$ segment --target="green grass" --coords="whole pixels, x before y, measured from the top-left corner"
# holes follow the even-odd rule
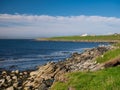
[[[58,37],[46,38],[46,40],[63,40],[72,41],[70,40],[78,41],[82,40],[85,41],[83,40],[90,41],[102,41],[100,40],[105,41],[107,41],[112,40],[110,41],[116,40],[120,40],[120,35],[101,35],[97,36],[68,36]]]
[[[51,90],[68,90],[68,87],[72,87],[76,89],[77,90],[120,90],[120,67],[113,67],[115,68],[110,68],[94,72],[76,72],[67,74],[68,81],[63,83],[64,82],[57,82],[52,86]]]
[[[119,48],[120,48],[120,42],[116,43],[114,43],[113,46],[115,46]]]
[[[109,51],[104,54],[103,53],[103,57],[100,56],[97,58],[96,59],[97,62],[101,63],[111,60],[115,58],[120,57],[120,48],[116,48],[118,49],[114,49]]]

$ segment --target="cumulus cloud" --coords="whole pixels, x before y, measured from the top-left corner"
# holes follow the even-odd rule
[[[31,38],[42,37],[55,36],[60,35],[58,36],[67,35],[79,35],[83,33],[94,34],[99,34],[116,33],[120,33],[120,18],[112,17],[93,16],[87,16],[83,15],[77,16],[57,16],[39,15],[23,15],[17,14],[13,15],[9,14],[0,14],[0,38]]]

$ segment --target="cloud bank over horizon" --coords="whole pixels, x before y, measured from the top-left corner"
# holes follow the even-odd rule
[[[84,33],[93,34],[101,34],[116,33],[120,33],[120,18],[112,17],[93,16],[87,16],[83,15],[77,16],[58,16],[40,15],[31,15],[21,14],[23,15],[17,14],[12,15],[10,14],[0,14],[0,38],[30,38],[45,37],[58,36],[75,35],[79,35]]]

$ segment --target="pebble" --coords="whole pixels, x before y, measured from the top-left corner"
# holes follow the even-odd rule
[[[22,73],[18,73],[22,76],[24,74]]]
[[[4,71],[3,70],[2,75],[6,75],[7,73],[8,72]]]
[[[15,73],[18,74],[19,74],[19,70],[16,70]]]

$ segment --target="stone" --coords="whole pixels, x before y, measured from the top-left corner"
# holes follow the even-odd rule
[[[18,86],[22,86],[23,80],[19,79],[18,82]]]
[[[13,76],[12,79],[12,81],[17,82],[17,76]]]
[[[17,90],[23,90],[22,87],[21,85],[21,87],[17,87]]]
[[[5,79],[0,79],[0,86],[1,86],[5,83]]]
[[[11,73],[10,76],[15,76],[15,73]]]
[[[50,87],[52,84],[54,80],[52,79],[47,79],[49,80],[45,80],[44,83],[48,86],[46,87]]]
[[[18,87],[18,82],[14,83],[13,82],[13,87],[16,88]]]
[[[12,78],[10,76],[6,76],[6,80],[8,81]]]
[[[17,80],[17,76],[13,76],[12,78],[13,80]]]
[[[47,84],[42,83],[38,88],[38,90],[48,90],[47,86],[45,85]]]
[[[19,70],[16,70],[15,73],[18,74],[19,74]]]
[[[24,76],[25,75],[29,74],[27,72],[23,72]]]
[[[15,73],[15,71],[11,71],[11,73]]]
[[[24,73],[20,73],[18,74],[22,76],[23,74]]]
[[[14,90],[13,86],[9,87],[5,90]]]
[[[2,75],[6,75],[8,73],[6,71],[2,71]]]

